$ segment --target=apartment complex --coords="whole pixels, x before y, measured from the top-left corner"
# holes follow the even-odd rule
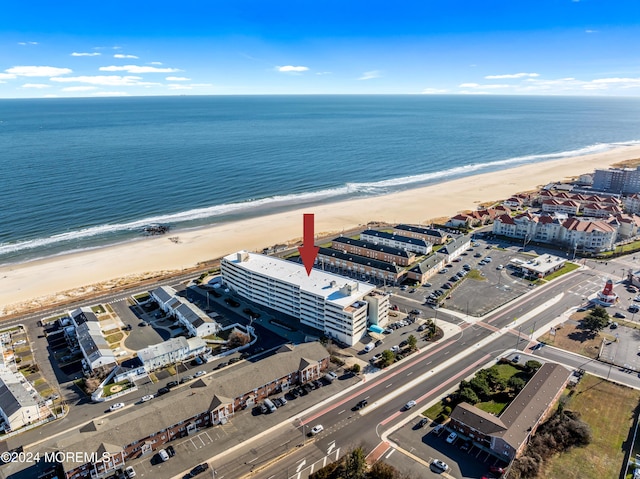
[[[301,323],[322,331],[326,335],[348,345],[356,344],[366,332],[368,319],[375,318],[378,324],[384,325],[387,321],[389,305],[388,296],[381,297],[372,285],[315,269],[308,275],[303,265],[273,257],[241,251],[222,258],[221,273],[223,283],[237,294],[251,301],[299,319]]]
[[[115,355],[104,337],[101,329],[100,322],[91,309],[83,307],[69,313],[73,323],[73,327],[65,328],[65,335],[72,348],[76,346],[80,348],[83,356],[82,364],[84,372],[89,373],[98,368],[105,367],[109,368],[116,365],[116,360]]]
[[[540,423],[546,418],[550,410],[561,395],[568,381],[570,375],[567,369],[557,364],[545,363],[536,373],[506,409],[498,416],[493,415],[464,402],[456,406],[451,415],[450,428],[480,444],[490,451],[496,456],[509,462],[521,454],[527,444],[529,439],[535,432]]]
[[[202,310],[198,307],[184,298],[177,296],[177,292],[169,286],[161,286],[150,292],[152,297],[163,311],[168,314],[174,316],[177,321],[188,331],[191,336],[198,337],[203,337],[216,334],[220,329],[219,324],[211,318]]]
[[[183,337],[179,336],[160,343],[149,346],[138,351],[137,355],[143,365],[146,372],[150,372],[154,370],[180,361],[180,362],[204,353],[207,349],[205,341],[201,337],[196,337],[187,339]]]
[[[596,191],[600,191],[621,194],[629,194],[640,193],[640,167],[635,169],[629,168],[620,168],[596,169],[594,175],[592,189]]]
[[[0,429],[6,432],[13,431],[29,424],[36,422],[51,413],[46,406],[42,405],[43,411],[42,411],[37,399],[42,399],[39,395],[22,374],[16,373],[4,368],[0,368]]]
[[[375,244],[380,244],[393,247],[393,248],[404,249],[419,254],[429,254],[432,249],[432,244],[427,242],[422,239],[413,238],[408,236],[389,233],[381,231],[371,230],[367,230],[361,233],[360,240]]]
[[[415,253],[406,250],[383,245],[370,243],[360,240],[341,236],[332,240],[331,247],[336,250],[378,260],[403,266],[407,266],[415,260]]]
[[[579,249],[585,251],[597,252],[610,250],[614,247],[618,233],[619,226],[617,220],[608,220],[586,219],[573,217],[567,218],[560,215],[535,215],[528,212],[514,217],[503,215],[495,219],[493,226],[493,234],[522,239],[524,243],[531,241],[564,245],[568,248]]]
[[[335,268],[339,273],[348,275],[352,274],[361,275],[358,277],[375,278],[384,281],[390,284],[395,284],[401,281],[405,273],[403,269],[391,263],[353,254],[346,253],[338,250],[326,248],[320,248],[317,261],[325,267]]]
[[[403,224],[400,224],[394,227],[394,234],[423,240],[426,242],[434,244],[443,244],[447,241],[448,235],[446,232],[438,229],[428,228],[424,228],[416,226]]]

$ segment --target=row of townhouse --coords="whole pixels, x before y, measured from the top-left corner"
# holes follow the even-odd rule
[[[433,247],[432,243],[420,238],[413,237],[406,235],[368,229],[364,231],[360,234],[360,240],[377,245],[378,244],[395,248],[401,249],[423,255],[429,254],[432,251]]]
[[[605,220],[573,217],[568,218],[560,214],[534,214],[527,212],[513,217],[506,215],[496,218],[493,227],[493,233],[499,235],[521,239],[525,242],[534,241],[544,243],[553,243],[584,251],[595,252],[607,251],[613,249],[616,242],[632,238],[638,235],[640,226],[640,217],[620,214]]]
[[[65,327],[64,331],[67,341],[72,349],[79,348],[83,356],[82,363],[83,370],[87,375],[99,368],[113,368],[116,364],[116,356],[104,337],[99,320],[90,308],[82,307],[69,313],[73,325]]]
[[[203,311],[195,305],[184,298],[177,296],[176,290],[169,286],[161,286],[150,292],[151,296],[158,304],[161,309],[166,313],[173,316],[188,332],[191,336],[198,337],[203,337],[216,334],[220,329],[219,324],[211,318]]]
[[[452,235],[451,241],[442,247],[435,253],[429,256],[408,270],[407,277],[422,285],[428,281],[433,276],[437,273],[447,264],[460,257],[471,245],[471,237],[467,235]]]
[[[241,251],[223,258],[221,262],[221,275],[223,284],[238,295],[260,305],[265,306],[297,319],[301,322],[340,342],[351,346],[355,344],[366,334],[367,326],[373,324],[384,326],[388,320],[389,303],[388,296],[379,292],[370,284],[347,278],[318,269],[313,269],[309,275],[302,264],[259,254]],[[318,257],[318,262],[327,257],[326,248],[321,248]],[[378,260],[363,258],[371,264]],[[336,255],[343,253],[332,250]]]
[[[615,196],[594,195],[553,190],[542,190],[538,196],[539,201],[542,201],[546,199],[552,199],[554,198],[563,201],[569,200],[574,201],[582,205],[585,204],[594,203],[604,205],[622,206],[623,201]]]
[[[581,211],[584,216],[591,217],[598,217],[605,218],[617,215],[622,214],[623,210],[620,206],[606,203],[597,203],[593,202],[583,203],[573,200],[564,200],[556,198],[542,200],[541,208],[543,212],[552,213],[561,213],[573,216],[578,215]]]
[[[415,261],[415,252],[384,245],[371,243],[356,239],[341,236],[332,240],[331,248],[342,252],[356,255],[402,266],[407,266]]]
[[[51,440],[52,450],[75,451],[67,455],[63,466],[65,479],[97,479],[107,477],[125,466],[127,461],[143,457],[150,457],[169,442],[179,438],[194,434],[206,428],[225,423],[237,412],[252,407],[270,395],[286,391],[296,385],[320,378],[324,375],[329,365],[329,353],[319,342],[310,342],[294,346],[289,344],[282,346],[274,355],[255,362],[243,362],[231,368],[226,368],[209,377],[201,378],[178,391],[118,415],[96,419],[81,427]],[[95,462],[84,462],[93,455],[99,459]]]
[[[505,214],[511,214],[511,208],[503,203],[494,207],[484,209],[480,209],[473,211],[464,213],[460,213],[450,218],[445,225],[448,226],[462,228],[467,228],[485,225],[490,223],[495,220],[496,217]]]

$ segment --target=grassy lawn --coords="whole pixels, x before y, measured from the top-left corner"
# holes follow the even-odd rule
[[[116,333],[109,335],[105,337],[106,341],[110,344],[116,343],[121,341],[124,336],[124,333],[120,332],[116,332]]]
[[[636,251],[640,249],[640,241],[635,241],[630,243],[616,247],[615,250],[616,253],[622,253]]]
[[[421,413],[430,419],[434,420],[440,415],[444,408],[444,405],[442,401],[438,401],[438,402],[426,410]]]
[[[44,384],[46,383],[45,379],[41,378],[38,378],[33,382],[33,386],[36,387],[42,384]]]
[[[505,409],[508,403],[499,402],[493,401],[487,402],[481,402],[474,405],[484,411],[493,414],[497,416]]]
[[[93,314],[102,314],[106,312],[103,306],[101,305],[97,305],[92,307],[91,306],[91,310],[95,313]]]
[[[121,392],[131,387],[131,383],[128,381],[120,381],[122,382],[107,384],[104,388],[104,395],[107,396]]]
[[[40,392],[40,395],[43,397],[47,397],[53,394],[54,394],[54,391],[51,387]]]
[[[623,465],[625,452],[623,446],[633,422],[633,412],[640,400],[640,391],[610,383],[596,377],[585,375],[566,405],[566,409],[579,412],[582,420],[590,425],[593,437],[591,444],[588,447],[573,449],[566,453],[551,458],[538,476],[539,479],[591,479],[618,478]]]
[[[466,279],[471,279],[475,280],[484,281],[487,279],[483,276],[481,276],[481,272],[480,271],[476,269],[471,269],[466,277]]]
[[[141,293],[137,295],[132,296],[139,302],[144,302],[150,299],[150,297],[151,297],[149,293]]]
[[[581,267],[577,264],[569,262],[567,262],[562,268],[552,273],[544,278],[545,280],[549,281],[553,279],[557,278],[565,274],[575,270]]]
[[[556,329],[556,334],[552,335],[548,332],[536,339],[562,349],[573,352],[592,358],[597,358],[603,339],[611,340],[615,339],[614,337],[602,332],[594,337],[590,336],[587,332],[579,328],[578,325],[564,323],[561,329]],[[582,319],[588,312],[581,312],[572,314],[571,319],[578,320]]]

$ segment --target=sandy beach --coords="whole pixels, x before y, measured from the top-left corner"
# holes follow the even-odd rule
[[[608,152],[522,166],[498,172],[487,173],[374,198],[366,198],[328,204],[195,230],[173,232],[170,236],[179,238],[178,242],[171,241],[167,236],[147,238],[121,245],[35,261],[23,264],[0,267],[0,317],[102,289],[113,287],[122,278],[129,282],[161,272],[178,271],[241,249],[254,250],[302,237],[302,213],[315,213],[315,233],[336,233],[375,221],[394,223],[403,222],[417,224],[429,223],[431,219],[454,215],[459,211],[477,208],[480,203],[507,198],[516,192],[530,190],[550,182],[566,179],[623,161],[640,157],[640,145],[615,149]]]

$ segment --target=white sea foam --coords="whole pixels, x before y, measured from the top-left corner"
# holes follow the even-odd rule
[[[241,202],[230,203],[169,214],[153,216],[130,222],[100,225],[41,238],[13,243],[0,244],[0,256],[40,248],[44,248],[63,243],[130,231],[140,231],[147,225],[157,223],[172,224],[217,217],[229,214],[244,212],[262,207],[272,207],[301,204],[332,198],[351,195],[379,195],[401,187],[421,183],[427,183],[435,180],[460,176],[467,176],[473,173],[494,170],[499,167],[511,167],[523,164],[573,157],[602,152],[619,147],[640,145],[640,140],[623,142],[594,144],[580,149],[555,153],[523,156],[485,163],[475,163],[436,172],[393,178],[376,182],[356,183],[347,183],[343,186],[318,191],[275,196]]]

